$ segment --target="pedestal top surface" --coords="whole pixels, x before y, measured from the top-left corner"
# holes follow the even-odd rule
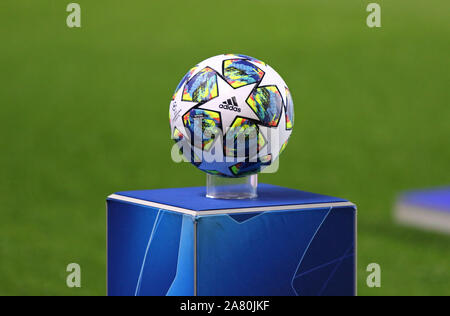
[[[206,187],[175,188],[135,191],[119,192],[112,196],[125,197],[142,201],[155,203],[200,212],[229,209],[238,209],[268,207],[318,204],[340,203],[349,201],[339,198],[282,187],[268,184],[259,184],[258,189],[258,197],[253,199],[235,200],[213,199],[205,197]]]

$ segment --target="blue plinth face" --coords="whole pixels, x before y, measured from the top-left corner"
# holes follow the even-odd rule
[[[136,198],[144,194],[148,199],[142,201],[151,202],[148,197],[160,190],[115,195],[108,200],[108,295],[220,295],[225,296],[268,295],[355,295],[355,250],[356,208],[344,200],[306,193],[292,195],[292,190],[280,190],[267,200],[236,202],[241,211],[233,213],[228,201],[217,201],[219,206],[226,206],[229,213],[207,214],[208,206],[194,214],[184,214],[159,207],[139,204]],[[198,201],[194,199],[192,207],[177,200],[183,194],[173,195],[171,205],[181,205],[191,210],[200,208]],[[292,208],[291,201],[296,201],[299,208]],[[271,206],[270,211],[256,211],[266,207]],[[289,201],[285,206],[279,203],[283,200]],[[249,204],[248,212],[242,207]],[[185,194],[193,193],[190,187]],[[160,197],[156,204],[167,197]],[[273,205],[278,205],[274,212]],[[129,196],[134,198],[130,203]]]
[[[333,208],[254,214],[251,218],[247,214],[235,216],[223,215],[200,217],[198,221],[198,295],[255,295],[259,296],[282,295],[354,295],[355,254],[354,243],[355,234],[354,225],[355,209],[347,208]]]
[[[136,296],[194,295],[194,246],[193,242],[194,222],[191,216],[178,214],[158,209],[154,209],[132,204],[113,201],[108,201],[108,295]]]

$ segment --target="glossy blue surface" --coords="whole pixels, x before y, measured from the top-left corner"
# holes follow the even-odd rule
[[[193,231],[194,223],[192,217],[156,209],[109,200],[108,205],[108,252],[107,256],[108,264],[108,296],[139,296],[190,295],[194,295],[193,262]]]
[[[210,199],[205,197],[205,187],[177,188],[137,191],[119,192],[115,194],[137,199],[184,208],[197,211],[203,211],[221,209],[246,208],[250,208],[268,206],[291,205],[311,204],[337,202],[344,202],[347,200],[298,190],[285,188],[278,186],[266,184],[259,184],[258,189],[258,198],[246,200],[228,200]]]
[[[351,207],[332,209],[328,208],[276,213],[266,212],[240,223],[227,215],[201,216],[198,220],[198,295],[224,296],[228,295],[259,296],[302,296],[355,295],[355,251],[354,247],[355,229],[355,209]]]

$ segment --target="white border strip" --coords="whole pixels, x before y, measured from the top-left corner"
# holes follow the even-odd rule
[[[167,210],[194,216],[196,216],[198,212],[193,210],[186,209],[158,203],[132,198],[127,197],[115,194],[108,196],[109,199],[113,199],[121,201],[133,203],[151,207],[159,209]]]
[[[286,205],[262,207],[241,208],[235,209],[222,209],[206,211],[196,211],[192,210],[148,201],[132,198],[127,197],[115,194],[112,194],[107,198],[121,201],[133,203],[151,207],[186,214],[193,216],[208,215],[231,214],[239,213],[262,212],[275,211],[296,210],[307,209],[336,207],[355,206],[352,202],[340,202],[324,203],[308,204],[290,205]]]

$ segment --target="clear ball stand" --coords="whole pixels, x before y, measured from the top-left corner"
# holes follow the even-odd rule
[[[237,178],[230,178],[222,177],[214,175],[207,174],[207,178],[206,195],[207,198],[222,199],[247,199],[256,198],[257,196],[258,175],[256,174],[245,177]]]

